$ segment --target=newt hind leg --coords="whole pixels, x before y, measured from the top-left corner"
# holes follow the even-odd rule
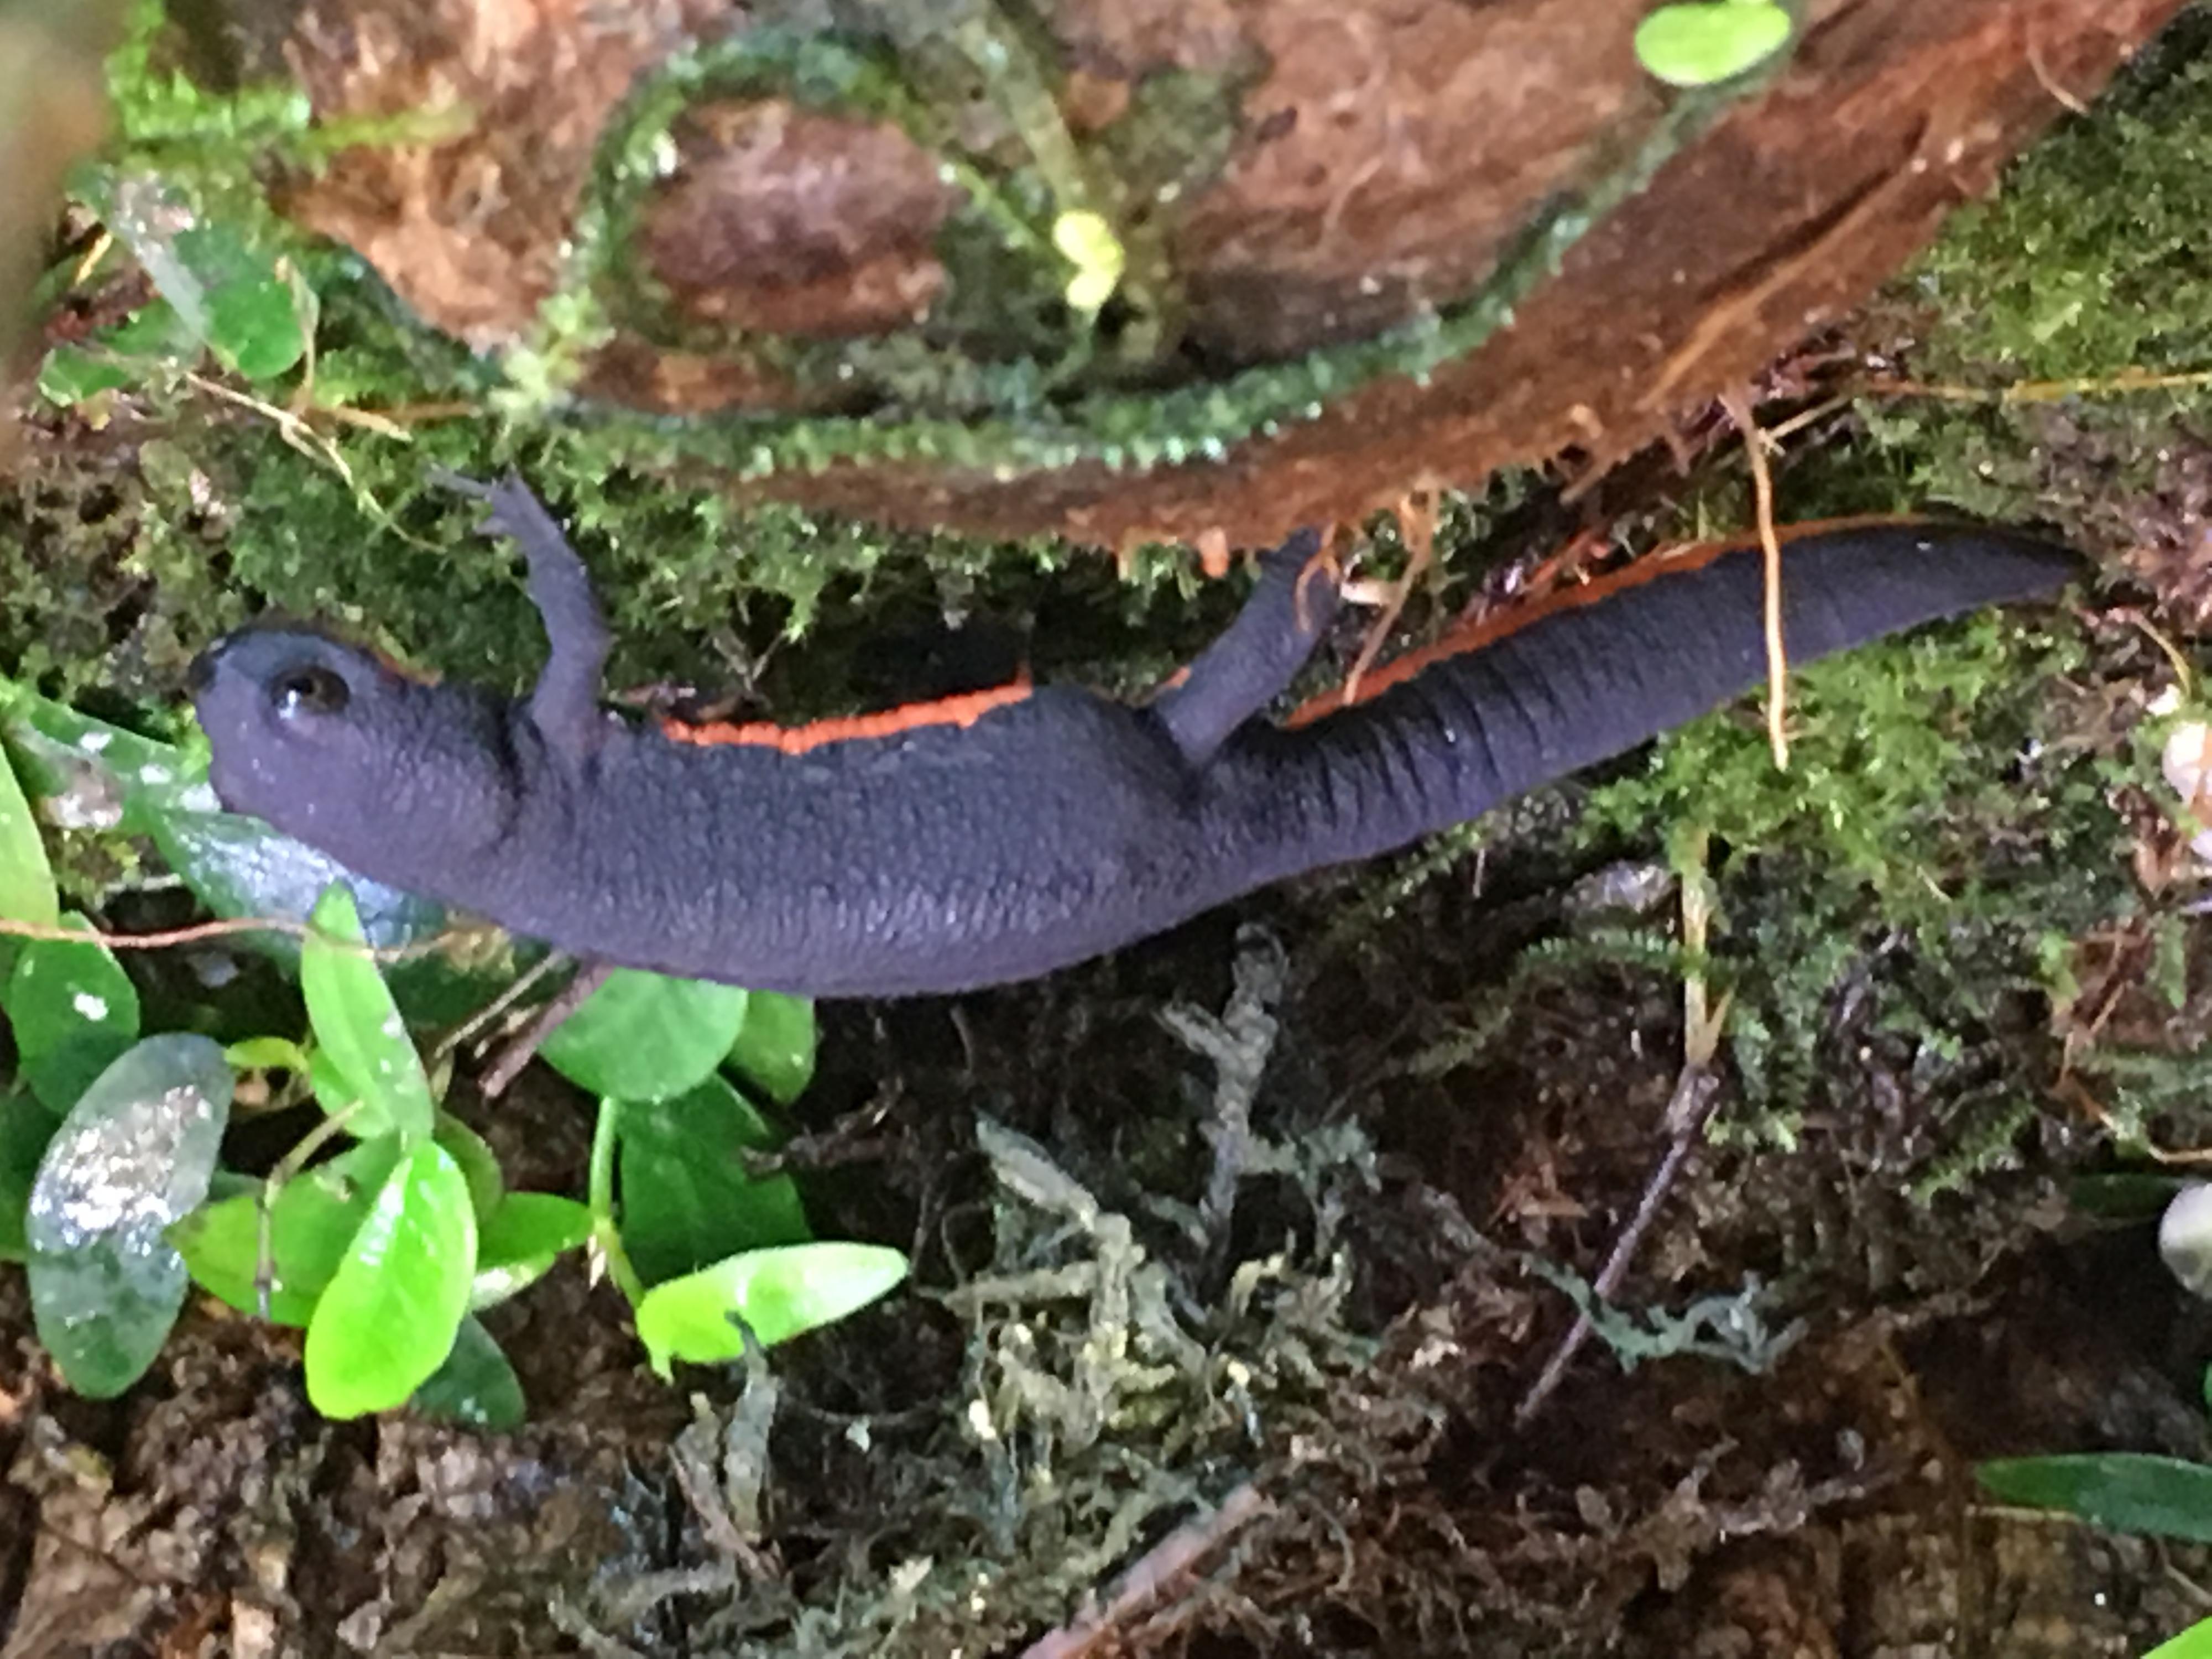
[[[1202,767],[1236,730],[1281,694],[1304,664],[1336,613],[1340,593],[1339,574],[1321,532],[1307,528],[1260,558],[1261,579],[1233,623],[1149,707],[1188,764]]]

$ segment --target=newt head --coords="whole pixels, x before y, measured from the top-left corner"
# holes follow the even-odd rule
[[[425,867],[498,843],[512,823],[519,799],[498,702],[468,688],[428,685],[407,678],[373,654],[308,629],[262,627],[235,631],[199,655],[189,672],[190,694],[211,747],[210,781],[225,809],[249,813],[367,875],[402,885],[423,883]]]

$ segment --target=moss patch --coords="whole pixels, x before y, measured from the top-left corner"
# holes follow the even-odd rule
[[[1706,829],[1727,851],[1719,884],[1722,921],[1711,969],[1736,994],[1730,1046],[1750,1118],[1786,1142],[1830,1065],[1842,1001],[1856,1000],[1850,1022],[1917,1048],[1925,1082],[1985,1066],[1999,1042],[2027,1024],[2068,941],[2130,903],[2130,835],[2109,799],[2128,757],[2101,754],[2066,731],[2063,680],[2087,660],[2082,640],[2045,619],[1991,614],[1809,667],[1793,684],[1790,771],[1775,769],[1763,729],[1750,718],[1717,716],[1662,738],[1644,768],[1592,792],[1585,835],[1635,833],[1653,822]],[[2036,1059],[2013,1040],[2007,1049],[2018,1097],[2033,1098]]]

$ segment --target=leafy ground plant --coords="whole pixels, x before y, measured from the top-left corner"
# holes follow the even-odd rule
[[[2180,1458],[2131,1452],[2100,1452],[1990,1460],[1977,1467],[1976,1478],[1992,1496],[2007,1504],[2071,1515],[2090,1526],[2200,1543],[2212,1540],[2212,1467]],[[2212,1655],[2212,1618],[2197,1622],[2154,1650],[2143,1659],[2206,1659]]]
[[[1976,1479],[1994,1498],[2010,1504],[2071,1516],[2093,1527],[2195,1543],[2212,1542],[2212,1466],[2190,1458],[2129,1451],[2099,1451],[1990,1459],[1976,1467]],[[2202,1297],[2212,1285],[2205,1269],[2212,1256],[2212,1185],[2141,1175],[2096,1177],[2075,1184],[2075,1204],[2085,1212],[2113,1219],[2141,1218],[2148,1204],[2164,1202],[2158,1243],[2166,1264],[2185,1287]],[[2204,1659],[2212,1655],[2212,1619],[2192,1625],[2153,1650],[2145,1659]],[[2206,1370],[2202,1385],[2207,1407],[2212,1409],[2212,1370]]]
[[[319,1412],[340,1419],[401,1407],[483,1427],[512,1426],[524,1413],[520,1382],[478,1314],[528,1287],[568,1250],[590,1249],[631,1303],[653,1368],[729,1360],[832,1322],[889,1291],[908,1271],[901,1252],[869,1244],[815,1241],[790,1176],[751,1177],[741,1152],[774,1146],[777,1132],[749,1094],[787,1105],[811,1078],[816,1034],[811,1004],[634,972],[611,975],[543,1050],[548,1063],[600,1099],[586,1200],[509,1189],[492,1149],[441,1103],[442,1087],[409,1032],[465,994],[483,996],[502,975],[483,969],[383,974],[380,956],[410,957],[444,924],[434,910],[339,880],[313,854],[215,808],[198,757],[9,688],[0,696],[0,730],[22,761],[22,775],[0,766],[0,997],[18,1060],[0,1092],[0,1255],[26,1262],[42,1340],[72,1388],[101,1397],[126,1389],[152,1364],[193,1284],[246,1315],[303,1329],[307,1394]],[[82,918],[67,914],[29,797],[60,813],[96,797],[104,829],[150,838],[206,907],[220,916],[302,920],[295,935],[247,933],[296,974],[307,1029],[217,1042],[178,1031],[144,1036],[135,982]],[[266,1175],[252,1176],[219,1162],[239,1079],[261,1100],[316,1109],[316,1122]]]

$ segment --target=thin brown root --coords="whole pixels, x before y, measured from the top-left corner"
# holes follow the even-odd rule
[[[1761,434],[1747,396],[1739,390],[1731,390],[1721,400],[1742,435],[1753,484],[1757,526],[1764,557],[1764,623],[1768,673],[1766,725],[1776,769],[1786,771],[1790,757],[1787,729],[1787,660],[1782,620],[1781,549],[1774,517],[1773,484]]]
[[[552,950],[434,1045],[430,1052],[434,1057],[451,1054],[504,1014],[507,1009],[537,987],[545,977],[572,960],[563,952]]]
[[[615,972],[611,965],[601,963],[585,963],[560,993],[541,1007],[529,1026],[501,1050],[479,1081],[479,1092],[486,1100],[495,1099],[510,1085],[544,1042]]]
[[[179,928],[138,933],[119,933],[94,929],[75,929],[9,919],[0,919],[0,935],[49,942],[98,944],[112,950],[157,950],[183,947],[216,939],[260,933],[274,933],[299,938],[319,937],[333,949],[380,963],[398,963],[439,952],[445,947],[440,939],[420,939],[400,946],[375,947],[322,935],[312,924],[281,918],[220,919]]]
[[[2042,60],[2039,46],[2031,27],[2026,44],[2025,54],[2027,64],[2041,88],[2061,106],[2075,115],[2087,115],[2090,107],[2086,101],[2059,84],[2049,72]]]
[[[1646,1182],[1635,1212],[1620,1233],[1591,1287],[1599,1301],[1609,1300],[1618,1291],[1689,1156],[1700,1139],[1719,1097],[1719,1077],[1714,1066],[1731,999],[1727,992],[1712,1000],[1703,971],[1694,968],[1685,976],[1685,1059],[1663,1119],[1670,1142]],[[1683,944],[1692,964],[1703,959],[1713,917],[1711,885],[1705,869],[1705,837],[1699,836],[1682,881]],[[1589,1313],[1580,1314],[1516,1408],[1513,1420],[1516,1430],[1525,1429],[1562,1382],[1571,1362],[1595,1328]]]
[[[1376,617],[1344,683],[1343,695],[1347,704],[1356,700],[1360,682],[1377,658],[1394,629],[1415,586],[1433,563],[1437,509],[1435,497],[1423,491],[1403,497],[1394,510],[1409,557],[1404,574],[1389,587],[1382,599],[1381,613]]]
[[[1107,1599],[1025,1648],[1020,1659],[1080,1659],[1112,1637],[1114,1632],[1167,1595],[1171,1581],[1190,1571],[1197,1562],[1250,1522],[1273,1510],[1272,1503],[1249,1483],[1237,1487],[1212,1514],[1180,1527],[1125,1571]]]
[[[1889,397],[1917,397],[1948,402],[2008,405],[2057,402],[2074,398],[2123,395],[2142,392],[2197,389],[2212,384],[2212,369],[2154,373],[2130,366],[2107,375],[2016,382],[2002,387],[1985,388],[1942,382],[1927,382],[1899,378],[1876,377],[1860,383],[1856,390],[1864,394]]]

